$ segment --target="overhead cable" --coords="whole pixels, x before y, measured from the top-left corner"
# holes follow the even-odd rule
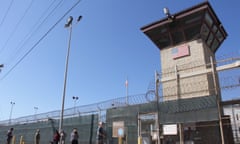
[[[41,41],[55,28],[57,24],[59,24],[62,19],[68,14],[73,10],[71,9],[73,9],[82,1],[80,0],[79,0],[66,12],[65,13],[62,17],[60,17],[56,23],[51,27],[49,29],[35,44],[31,47],[32,48],[28,50],[17,62],[2,78],[0,79],[2,80],[8,76],[10,72],[12,72],[17,65],[21,63],[24,59],[25,58],[35,49],[33,48],[36,48]]]
[[[13,30],[7,39],[7,40],[4,44],[2,48],[0,49],[0,53],[1,55],[2,50],[3,52],[6,47],[9,41],[12,37],[16,31],[22,21],[26,15],[27,13],[30,9],[33,3],[33,0],[32,0],[28,6],[26,10],[25,10],[23,15],[17,23]]]
[[[12,6],[14,0],[11,0],[9,7],[7,9],[6,13],[5,13],[3,18],[0,24],[0,26],[3,24]]]
[[[34,29],[34,28],[32,28],[33,30],[30,31],[18,45],[19,46],[14,54],[12,54],[12,55],[9,59],[8,61],[11,61],[8,63],[12,63],[10,62],[14,60],[13,59],[17,57],[17,54],[20,54],[22,49],[30,40],[30,38],[32,38],[34,34],[38,33],[37,32],[44,23],[57,8],[58,7],[59,7],[59,6],[63,0],[61,0],[57,5],[57,6],[55,6],[51,12],[46,16],[42,22],[40,22],[40,21],[45,14],[46,13],[42,14],[42,15],[39,19],[35,24],[34,26],[38,26]],[[50,5],[45,12],[47,12],[54,3],[57,0],[54,0]]]

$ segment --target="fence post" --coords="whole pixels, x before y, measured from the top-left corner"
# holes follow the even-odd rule
[[[122,137],[120,135],[118,138],[118,144],[122,144]]]
[[[138,144],[142,144],[142,137],[140,135],[138,138]]]
[[[16,137],[14,135],[12,138],[12,144],[15,144]]]
[[[22,144],[23,142],[23,135],[22,137],[21,135],[19,144]]]

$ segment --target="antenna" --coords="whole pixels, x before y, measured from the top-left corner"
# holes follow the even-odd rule
[[[163,7],[163,11],[166,16],[169,17],[170,15],[169,9],[165,7],[164,9]]]
[[[174,18],[174,16],[170,14],[170,13],[169,9],[165,7],[164,9],[163,7],[163,11],[164,13],[168,18],[169,19],[173,20]]]

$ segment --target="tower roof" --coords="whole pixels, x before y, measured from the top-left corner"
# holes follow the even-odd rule
[[[208,1],[206,1],[177,13],[173,14],[168,13],[167,17],[155,22],[141,28],[141,29],[155,44],[160,50],[165,48],[174,46],[183,43],[197,39],[201,38],[209,47],[214,53],[226,38],[227,34],[225,30],[210,4]]]

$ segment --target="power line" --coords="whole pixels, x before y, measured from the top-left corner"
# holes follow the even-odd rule
[[[26,10],[25,10],[23,15],[17,23],[13,30],[9,36],[7,40],[4,44],[2,48],[0,50],[0,55],[2,51],[3,52],[7,45],[9,41],[12,37],[16,31],[18,27],[26,15],[27,13],[30,9],[32,5],[34,0],[32,0],[28,6]]]
[[[7,76],[8,76],[11,71],[13,71],[14,68],[24,60],[24,57],[25,59],[27,55],[28,56],[44,38],[55,28],[57,24],[59,24],[62,19],[69,13],[71,12],[71,10],[75,8],[81,1],[82,0],[79,0],[66,12],[65,13],[62,17],[60,17],[56,23],[51,27],[50,28],[35,44],[31,47],[32,48],[28,50],[17,62],[2,78],[0,79],[2,80]]]
[[[11,0],[9,7],[7,9],[6,13],[5,13],[3,18],[0,24],[0,26],[3,24],[12,6],[14,0]]]
[[[46,13],[42,14],[42,15],[38,21],[36,22],[34,26],[37,26],[36,28],[34,28],[36,29],[32,28],[33,30],[31,30],[26,36],[25,34],[25,38],[18,44],[20,46],[16,49],[18,50],[9,58],[10,63],[9,61],[10,64],[12,60],[13,61],[14,58],[18,56],[16,55],[21,52],[22,48],[27,44],[31,37],[32,39],[33,35],[37,33],[37,32],[44,23],[57,8],[57,6],[58,8],[63,0],[61,0],[53,9],[44,19],[41,23],[40,23],[40,20],[42,19],[45,14]],[[45,12],[47,12],[50,8],[56,1],[57,0],[54,0],[49,6]],[[40,24],[38,25],[38,26],[37,25],[39,22]]]

